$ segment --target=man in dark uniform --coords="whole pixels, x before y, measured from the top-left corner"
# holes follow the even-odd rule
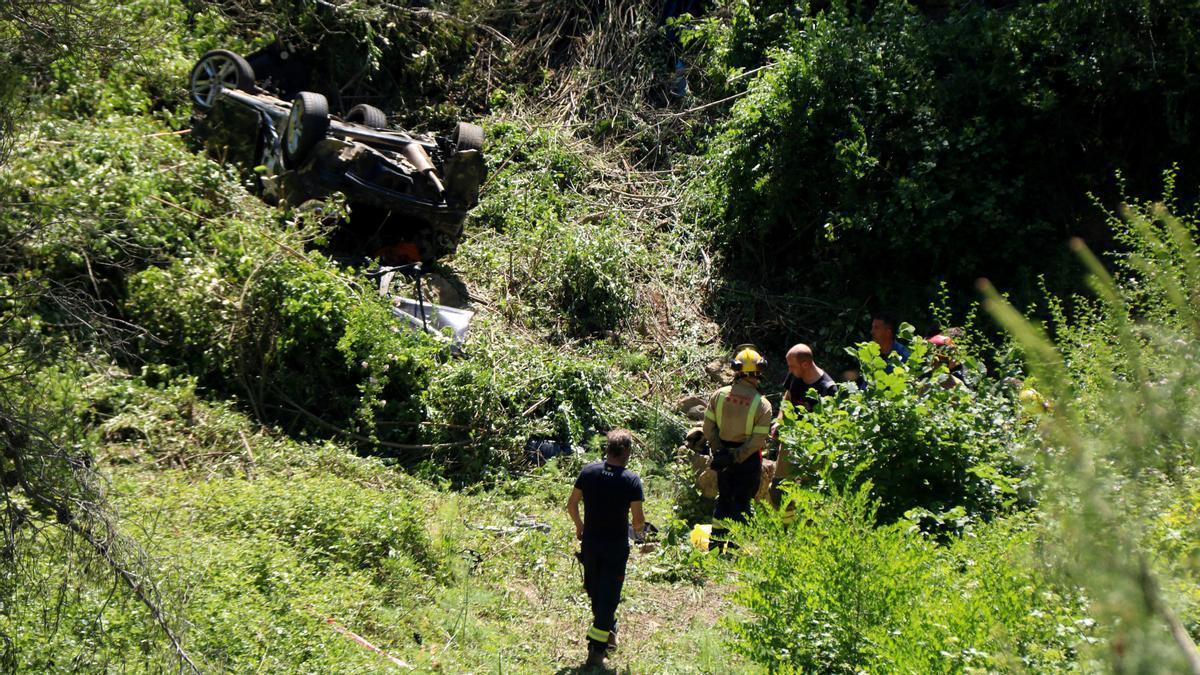
[[[625,468],[631,454],[632,436],[629,431],[620,429],[608,433],[605,461],[590,464],[583,469],[568,500],[567,510],[574,522],[577,539],[581,541],[581,555],[584,568],[584,585],[592,603],[593,623],[587,634],[589,649],[587,665],[603,666],[609,645],[616,645],[616,613],[624,580],[629,551],[629,518],[632,513],[632,526],[636,536],[640,536],[645,526],[642,504],[644,497],[641,481],[637,474]],[[584,518],[580,517],[579,504],[584,503]]]

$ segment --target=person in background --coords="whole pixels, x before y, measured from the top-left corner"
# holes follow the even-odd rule
[[[707,3],[703,0],[667,0],[664,4],[659,24],[665,26],[666,36],[673,46],[676,52],[683,52],[678,28],[672,24],[673,20],[684,15],[689,15],[697,17],[703,14]],[[673,72],[668,90],[670,95],[676,99],[684,99],[688,94],[687,71],[688,65],[681,54],[674,59]]]
[[[808,395],[813,390],[820,396],[831,396],[836,393],[837,387],[833,379],[820,367],[816,364],[811,347],[801,343],[793,346],[786,355],[786,361],[789,371],[783,383],[785,391],[782,400],[790,402],[794,406],[811,411],[813,404]]]
[[[892,315],[886,312],[875,312],[872,317],[870,332],[872,341],[880,346],[880,354],[886,361],[890,354],[894,352],[898,355],[901,361],[906,360],[911,353],[910,349],[899,341],[896,336],[896,329],[897,323]],[[893,366],[889,363],[886,372],[891,372]]]
[[[903,363],[909,357],[911,350],[897,339],[896,334],[897,323],[892,315],[887,312],[880,311],[873,314],[870,330],[871,340],[879,346],[881,356],[886,362],[884,372],[891,373],[895,365],[889,357],[894,352]],[[864,391],[869,387],[865,375],[860,372],[855,381],[858,388]]]
[[[950,329],[927,338],[933,352],[930,362],[933,371],[944,365],[948,371],[948,375],[942,383],[943,387],[948,389],[958,386],[967,386],[965,366],[961,361],[957,346],[952,337],[954,329]]]
[[[632,527],[636,537],[640,537],[646,526],[643,509],[644,493],[640,477],[625,467],[631,455],[633,439],[630,431],[619,429],[607,433],[606,459],[587,465],[581,472],[565,507],[574,523],[576,537],[581,543],[580,557],[584,568],[584,586],[592,604],[593,622],[587,633],[588,653],[586,666],[604,666],[608,650],[616,647],[616,613],[623,585],[629,553],[629,519],[632,514]],[[582,519],[579,508],[581,501],[585,507]]]

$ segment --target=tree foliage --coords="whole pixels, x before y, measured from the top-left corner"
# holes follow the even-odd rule
[[[847,295],[920,309],[939,278],[962,290],[978,277],[989,276],[1026,300],[1037,298],[1036,277],[1043,273],[1054,288],[1073,288],[1073,278],[1058,272],[1067,235],[1080,234],[1104,246],[1109,241],[1085,195],[1092,191],[1110,204],[1116,201],[1115,171],[1123,172],[1133,193],[1146,193],[1149,179],[1178,158],[1197,156],[1192,113],[1200,97],[1191,47],[1200,28],[1195,12],[1184,2],[1057,1],[1028,3],[940,3],[936,10],[905,0],[865,3],[835,2],[730,3],[726,17],[712,18],[694,38],[706,42],[710,70],[730,74],[758,69],[709,147],[698,188],[708,205],[703,216],[736,275],[841,297]]]

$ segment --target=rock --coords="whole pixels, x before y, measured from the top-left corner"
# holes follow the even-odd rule
[[[711,362],[705,366],[705,371],[711,381],[718,382],[723,382],[731,376],[727,372],[727,364],[724,360],[718,359]]]
[[[684,396],[677,400],[674,406],[675,411],[685,413],[697,406],[706,406],[706,400],[698,396],[690,395],[688,396]]]
[[[426,289],[430,296],[430,300],[436,304],[459,308],[466,308],[468,304],[466,292],[453,282],[440,274],[427,274],[424,278]]]
[[[755,499],[767,503],[771,503],[770,489],[776,473],[776,462],[765,458],[762,462],[762,469],[760,479],[760,485],[758,491],[755,496]]]

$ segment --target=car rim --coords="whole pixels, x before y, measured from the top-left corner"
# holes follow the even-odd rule
[[[223,88],[237,88],[238,82],[238,74],[236,66],[232,59],[219,55],[215,55],[204,60],[201,64],[192,83],[193,96],[195,101],[204,106],[211,106],[218,92]]]
[[[297,154],[300,146],[301,128],[301,121],[304,111],[302,100],[297,100],[290,111],[287,125],[286,138],[287,149],[290,156],[294,156]]]

